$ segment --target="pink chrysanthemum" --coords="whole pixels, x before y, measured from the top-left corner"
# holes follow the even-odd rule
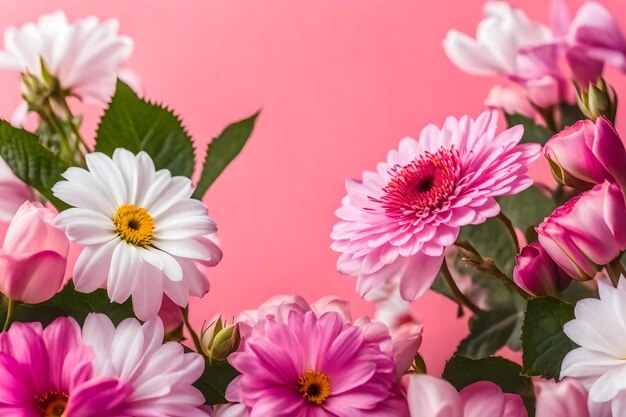
[[[19,417],[101,417],[121,416],[117,406],[133,391],[129,385],[114,378],[94,377],[91,350],[82,343],[79,325],[72,318],[59,318],[44,330],[40,323],[14,323],[8,332],[0,333],[0,414],[4,416]]]
[[[391,417],[398,414],[392,411],[388,414],[378,412],[382,404],[391,397],[396,378],[392,352],[381,350],[380,332],[367,332],[365,327],[345,323],[340,314],[334,311],[318,316],[312,311],[300,312],[292,310],[263,319],[254,326],[250,335],[243,340],[241,349],[229,357],[229,361],[242,375],[230,384],[227,395],[248,407],[251,417],[326,417],[345,416],[358,417],[375,415],[379,417]]]
[[[539,156],[541,148],[538,144],[518,144],[523,134],[523,126],[516,126],[496,135],[498,113],[494,109],[483,113],[475,120],[465,116],[460,119],[448,117],[442,129],[432,124],[424,128],[418,141],[407,137],[400,142],[398,150],[390,150],[386,162],[378,164],[376,172],[364,171],[361,181],[349,179],[346,183],[347,194],[336,214],[342,220],[334,226],[331,236],[334,240],[332,250],[342,253],[337,263],[340,273],[358,276],[357,287],[362,296],[382,284],[399,278],[401,297],[410,302],[424,294],[431,285],[442,263],[445,248],[456,241],[461,226],[483,223],[486,219],[498,215],[500,208],[494,197],[515,194],[529,187],[533,181],[526,175],[529,165]]]

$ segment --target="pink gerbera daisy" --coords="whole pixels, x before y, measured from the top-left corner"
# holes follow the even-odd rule
[[[229,385],[228,397],[241,403],[247,407],[251,417],[328,417],[345,416],[358,417],[367,416],[390,417],[398,415],[394,410],[387,414],[379,412],[381,405],[391,397],[396,378],[392,353],[383,351],[381,347],[380,332],[367,332],[365,327],[345,323],[340,314],[334,311],[318,316],[312,311],[300,312],[295,309],[260,320],[254,327],[250,335],[243,340],[241,349],[229,357],[230,363],[242,374]]]
[[[432,124],[424,128],[419,139],[405,138],[400,142],[398,150],[390,150],[386,162],[378,164],[376,172],[364,171],[361,181],[349,179],[346,183],[347,194],[336,214],[342,220],[334,226],[331,236],[334,240],[332,250],[342,253],[337,263],[340,273],[358,276],[357,289],[362,296],[383,283],[399,279],[402,298],[411,302],[425,293],[435,279],[442,263],[445,248],[455,243],[461,226],[483,223],[486,219],[498,215],[500,208],[494,197],[516,194],[529,187],[533,181],[526,175],[529,165],[540,155],[541,145],[533,143],[519,145],[523,132],[523,126],[515,126],[497,135],[496,129],[498,114],[496,110],[484,111],[475,121],[466,116],[459,119],[448,117],[442,129]]]
[[[119,416],[118,405],[133,391],[131,386],[114,378],[94,377],[91,350],[81,342],[80,326],[71,318],[59,318],[44,330],[40,323],[14,323],[8,332],[0,333],[0,415],[15,417],[104,417]]]

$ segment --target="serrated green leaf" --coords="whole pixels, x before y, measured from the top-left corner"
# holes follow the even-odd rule
[[[201,176],[199,180],[193,197],[201,200],[206,192],[218,177],[235,158],[241,151],[252,133],[259,111],[248,118],[234,123],[226,127],[218,137],[214,138],[212,142],[208,145],[207,152]]]
[[[524,401],[529,417],[534,417],[535,413],[535,395],[531,378],[521,375],[522,368],[517,364],[501,357],[492,357],[475,360],[461,356],[453,356],[446,364],[443,374],[443,378],[447,380],[459,391],[464,388],[473,383],[481,381],[490,381],[496,384],[505,392],[520,395]]]
[[[541,376],[548,379],[559,379],[562,360],[568,352],[577,347],[563,332],[563,325],[574,318],[574,306],[551,297],[540,297],[528,301],[526,315],[523,326],[522,342],[523,346],[523,359],[524,373],[533,376]]]
[[[470,320],[470,333],[458,346],[456,354],[473,359],[477,359],[487,357],[494,354],[501,348],[509,342],[513,335],[520,326],[520,322],[523,316],[523,312],[517,309],[515,305],[510,305],[494,310],[484,312],[474,316]]]
[[[105,314],[117,325],[123,320],[130,317],[134,317],[131,301],[121,304],[110,302],[105,289],[99,289],[94,292],[87,294],[77,292],[74,288],[71,280],[61,291],[48,301],[38,304],[22,304],[15,310],[14,321],[25,322],[40,322],[45,326],[57,318],[66,316],[72,317],[82,324],[89,313],[101,313]],[[0,321],[4,322],[4,317],[6,317],[6,305],[0,303]]]
[[[530,227],[537,225],[553,212],[556,207],[556,203],[537,187],[533,186],[513,196],[501,197],[497,199],[503,213],[510,219],[514,226],[518,228],[522,231],[526,231]]]
[[[211,366],[207,364],[203,375],[193,385],[202,392],[205,397],[205,404],[210,405],[223,404],[227,403],[225,396],[226,390],[231,381],[239,375],[239,372],[232,367],[228,362],[224,362]]]
[[[34,188],[50,201],[60,210],[67,208],[68,206],[53,196],[51,189],[58,181],[62,180],[61,174],[70,166],[40,144],[37,136],[23,129],[17,129],[4,120],[0,120],[0,155],[5,160],[16,176],[30,186]]]
[[[95,150],[111,156],[116,148],[125,148],[135,153],[146,151],[153,159],[157,169],[167,169],[175,176],[192,177],[195,163],[193,141],[186,131],[178,117],[170,110],[163,106],[146,101],[138,97],[132,89],[122,82],[118,81],[115,94],[100,123],[97,133]]]
[[[551,131],[545,127],[537,124],[535,120],[520,114],[511,114],[505,113],[505,118],[509,127],[517,125],[524,125],[524,134],[520,142],[521,143],[535,143],[544,144],[554,135]]]

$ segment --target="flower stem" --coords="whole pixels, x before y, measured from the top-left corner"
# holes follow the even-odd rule
[[[197,352],[203,355],[203,352],[200,340],[197,334],[193,329],[189,321],[189,307],[186,307],[182,310],[183,314],[183,318],[185,327],[188,331],[191,337]]]
[[[3,331],[8,331],[12,323],[14,314],[17,308],[20,304],[20,302],[12,300],[13,299],[8,298],[8,302],[7,313],[5,321],[3,328]]]
[[[487,257],[483,257],[467,240],[459,240],[454,244],[461,249],[461,255],[464,261],[479,271],[487,273],[499,279],[508,288],[519,295],[526,300],[527,300],[533,297],[516,284],[516,283],[497,267],[493,259]]]
[[[461,304],[465,306],[470,310],[476,315],[482,313],[482,310],[473,303],[458,287],[448,267],[445,257],[442,266],[441,271],[445,280],[454,296],[457,301]]]
[[[617,258],[610,262],[606,267],[606,271],[613,286],[617,288],[621,275],[626,276],[626,272],[623,265],[621,263],[621,259],[622,255],[620,254]]]
[[[511,221],[506,215],[501,212],[500,212],[497,217],[504,225],[507,229],[507,230],[513,241],[515,247],[516,253],[517,254],[521,253],[520,252],[520,245],[518,237],[514,227]]]

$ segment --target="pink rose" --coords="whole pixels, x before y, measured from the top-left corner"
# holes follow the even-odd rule
[[[573,187],[580,190],[585,190],[605,181],[617,183],[622,189],[626,189],[626,151],[620,137],[611,123],[604,117],[599,117],[595,123],[590,120],[582,120],[567,128],[550,139],[544,147],[544,153],[550,164],[553,174],[559,183]]]
[[[17,210],[25,201],[32,200],[34,197],[33,193],[28,186],[27,186],[13,174],[11,169],[4,160],[0,158],[0,194],[3,196],[0,199],[0,222],[10,222]]]
[[[62,285],[65,272],[69,247],[69,243],[63,231],[51,225],[57,213],[37,202],[25,202],[18,210],[8,228],[0,255],[0,291],[13,300],[34,304],[48,300],[58,292]]]
[[[178,330],[182,326],[183,322],[183,316],[181,307],[174,303],[170,298],[163,294],[162,304],[158,313],[159,318],[162,320],[166,334],[168,334]]]
[[[601,269],[619,256],[626,247],[626,228],[624,224],[626,217],[626,207],[623,194],[618,186],[605,182],[575,197],[562,206],[558,208],[536,228],[540,244],[555,262],[573,278],[582,281],[592,279]]]
[[[538,296],[547,295],[557,295],[569,286],[571,279],[552,259],[538,242],[535,242],[522,249],[516,260],[516,264],[513,275],[515,282],[526,291]]]

